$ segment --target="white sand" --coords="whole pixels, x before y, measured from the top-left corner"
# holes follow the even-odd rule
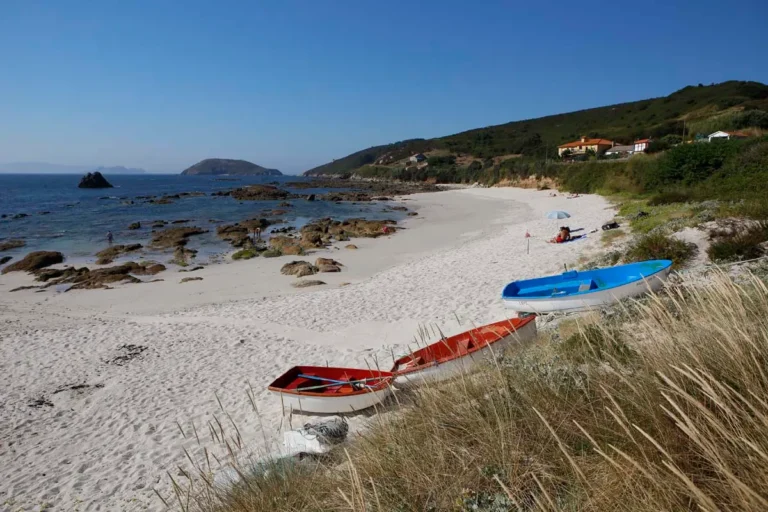
[[[228,424],[216,401],[217,396],[250,447],[273,443],[289,420],[283,417],[279,400],[264,389],[272,379],[294,364],[365,365],[376,359],[387,369],[392,363],[390,351],[402,352],[423,324],[436,324],[447,334],[508,316],[499,299],[501,288],[510,280],[557,272],[586,252],[600,249],[600,231],[584,241],[558,245],[544,243],[561,223],[590,230],[613,218],[614,211],[599,196],[549,197],[549,191],[503,188],[454,190],[406,197],[405,203],[420,215],[405,222],[406,229],[389,238],[351,240],[359,250],[330,249],[305,257],[281,257],[215,265],[190,274],[169,270],[157,276],[165,282],[62,293],[30,290],[8,293],[15,286],[33,284],[30,277],[16,272],[0,278],[0,510],[32,509],[44,503],[56,504],[56,510],[153,510],[161,508],[152,488],[168,494],[167,470],[177,477],[176,465],[186,462],[182,447],[200,455],[191,425],[195,425],[203,445],[212,446],[207,425],[215,416]],[[345,265],[343,273],[314,275],[329,284],[297,291],[289,285],[296,278],[279,275],[279,267],[293,259],[313,259],[320,256],[333,256]],[[141,355],[120,366],[110,361],[126,352],[121,346],[130,344],[148,347]],[[573,217],[562,222],[544,219],[546,210],[566,209]],[[259,416],[254,413],[246,396],[249,382],[253,387]],[[79,383],[99,386],[53,393],[59,389]],[[365,414],[351,419],[353,430],[365,422]],[[181,277],[204,277],[203,281],[178,284]],[[54,405],[29,407],[39,397]],[[534,237],[526,255],[526,228]],[[293,416],[293,426],[301,425],[307,418]],[[189,439],[182,438],[176,422],[182,425]]]

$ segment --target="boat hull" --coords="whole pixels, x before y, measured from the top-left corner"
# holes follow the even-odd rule
[[[393,392],[389,386],[380,390],[370,391],[362,394],[347,396],[332,397],[303,395],[270,390],[274,394],[279,395],[285,411],[291,411],[297,413],[326,414],[337,414],[352,413],[372,407],[379,404]]]
[[[426,382],[435,382],[451,378],[471,370],[477,365],[502,353],[512,343],[529,341],[536,337],[537,332],[535,320],[532,320],[509,334],[490,344],[486,345],[474,352],[445,362],[428,366],[403,374],[395,373],[394,383],[401,387],[413,386]]]
[[[295,366],[274,380],[268,387],[269,391],[279,396],[285,411],[314,414],[337,414],[352,413],[366,409],[380,403],[390,394],[393,377],[391,373],[371,369],[307,366]]]
[[[651,292],[659,291],[672,270],[670,266],[642,279],[604,290],[599,289],[588,293],[571,296],[540,298],[532,298],[528,297],[518,298],[503,297],[502,299],[506,308],[519,312],[533,313],[570,312],[583,311],[602,307],[617,303],[623,299],[635,297]]]

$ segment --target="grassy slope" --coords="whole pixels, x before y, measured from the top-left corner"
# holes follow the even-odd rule
[[[617,308],[611,318],[588,317],[567,321],[544,334],[533,345],[506,355],[494,365],[449,383],[401,393],[399,401],[413,404],[399,413],[375,420],[370,433],[322,462],[278,466],[226,492],[206,485],[198,475],[192,509],[210,512],[270,510],[281,511],[366,511],[641,510],[767,510],[768,502],[768,377],[765,372],[768,350],[768,288],[754,277],[737,286],[725,275],[714,274],[703,287],[678,286],[664,296],[649,298],[641,305]]]
[[[768,110],[768,86],[760,83],[731,81],[709,86],[689,86],[664,97],[608,106],[477,129],[435,139],[417,139],[369,148],[307,171],[307,175],[335,174],[340,175],[349,174],[364,165],[372,164],[380,158],[391,154],[393,162],[415,153],[436,149],[447,149],[456,154],[469,154],[481,159],[517,153],[543,156],[546,147],[551,155],[555,146],[577,138],[582,135],[599,136],[627,143],[637,137],[656,136],[682,132],[682,120],[703,126],[702,121],[723,113],[752,108]]]

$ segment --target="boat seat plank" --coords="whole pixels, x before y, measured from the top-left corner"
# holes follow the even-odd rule
[[[564,295],[596,289],[597,285],[594,280],[589,279],[566,281],[535,286],[526,287],[519,290],[516,296],[525,297],[546,297],[551,296]]]

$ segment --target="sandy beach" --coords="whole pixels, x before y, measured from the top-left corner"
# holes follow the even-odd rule
[[[162,272],[162,282],[119,286],[111,290],[78,290],[66,293],[8,290],[33,283],[30,276],[16,272],[0,276],[0,492],[0,510],[31,510],[49,504],[56,510],[162,510],[153,489],[168,494],[168,472],[177,476],[176,466],[185,462],[184,448],[199,454],[193,423],[203,444],[211,442],[206,423],[224,417],[219,404],[230,414],[246,444],[256,450],[271,450],[289,424],[278,399],[268,393],[265,385],[294,364],[391,366],[393,354],[403,353],[422,325],[437,325],[446,335],[509,316],[498,299],[503,285],[511,280],[558,272],[581,256],[601,250],[600,231],[571,244],[547,244],[560,224],[592,231],[615,215],[604,197],[586,195],[573,199],[543,191],[511,188],[475,188],[411,195],[397,200],[419,214],[403,222],[403,229],[392,236],[343,242],[307,256],[287,256],[210,265],[193,273]],[[341,273],[315,275],[328,284],[299,290],[290,285],[297,278],[280,274],[280,267],[291,260],[311,260],[328,256],[345,264]],[[565,210],[573,217],[562,221],[545,219],[546,211]],[[363,426],[368,416],[358,415],[349,421],[353,430]],[[251,385],[258,416],[245,394]],[[292,416],[293,427],[305,423],[306,417]],[[201,281],[178,283],[184,277],[203,277]],[[529,255],[526,251],[526,230],[531,234]],[[357,251],[344,248],[350,242],[358,246]]]

